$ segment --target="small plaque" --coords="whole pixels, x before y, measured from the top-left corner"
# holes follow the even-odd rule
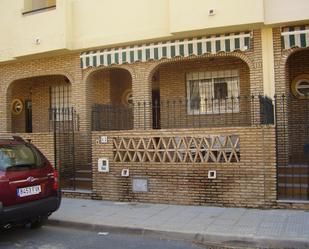
[[[105,144],[109,141],[108,140],[107,136],[100,136],[100,140],[99,140],[101,144]]]
[[[132,186],[132,191],[135,192],[148,192],[148,180],[146,179],[135,179],[137,178],[133,179]]]

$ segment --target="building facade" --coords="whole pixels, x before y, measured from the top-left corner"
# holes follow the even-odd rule
[[[120,201],[272,208],[308,208],[309,192],[309,32],[309,4],[304,0],[297,0],[291,5],[288,1],[268,0],[232,0],[208,1],[162,0],[106,1],[58,0],[48,1],[22,0],[14,1],[4,0],[0,4],[2,10],[0,30],[5,37],[0,42],[0,132],[19,134],[39,147],[60,172],[62,188],[68,196]]]

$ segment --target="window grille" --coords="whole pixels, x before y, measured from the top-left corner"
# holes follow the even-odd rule
[[[187,84],[188,114],[198,115],[199,114],[213,114],[224,113],[239,112],[239,102],[235,99],[239,97],[239,75],[237,70],[233,70],[229,71],[200,72],[187,74]]]
[[[50,88],[50,107],[52,111],[53,109],[53,117],[51,117],[51,120],[57,119],[55,120],[57,121],[72,120],[72,112],[70,111],[72,106],[71,103],[71,86],[69,85],[61,85],[59,86],[54,86]]]

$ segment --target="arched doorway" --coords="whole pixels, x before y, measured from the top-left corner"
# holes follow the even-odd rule
[[[101,130],[128,130],[133,129],[133,104],[132,81],[131,73],[125,69],[119,68],[105,68],[93,72],[88,76],[87,83],[90,89],[89,96],[92,112],[92,130],[100,131]]]
[[[72,99],[72,83],[65,75],[42,75],[16,80],[11,83],[8,89],[7,94],[8,105],[7,108],[10,114],[9,123],[8,127],[11,127],[11,132],[16,133],[35,141],[40,140],[41,149],[45,150],[52,164],[56,167],[60,174],[60,180],[61,188],[69,190],[84,189],[91,189],[91,173],[87,166],[87,157],[84,152],[84,148],[80,145],[85,143],[82,135],[79,131],[78,116],[73,108]]]
[[[277,96],[277,131],[280,141],[277,148],[278,154],[278,199],[309,200],[309,49],[302,49],[293,53],[288,57],[285,70],[286,74],[286,82],[287,96]]]
[[[215,126],[247,125],[251,123],[251,111],[255,108],[250,108],[254,104],[259,104],[251,100],[250,71],[249,66],[242,59],[232,56],[214,56],[212,57],[180,60],[165,62],[156,67],[153,71],[150,79],[152,84],[153,129],[182,128],[195,128]]]
[[[11,117],[10,122],[11,131],[15,133],[29,133],[48,132],[52,132],[54,123],[53,116],[50,110],[59,108],[57,109],[72,108],[71,97],[71,84],[68,78],[62,75],[47,75],[45,76],[40,76],[16,80],[10,84],[7,94],[8,104],[8,109]],[[58,113],[56,118],[60,119],[60,113]]]

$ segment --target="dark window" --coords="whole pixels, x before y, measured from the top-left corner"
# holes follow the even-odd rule
[[[221,82],[223,83],[214,83],[214,99],[226,99],[228,96],[228,90],[227,83],[225,82]]]

